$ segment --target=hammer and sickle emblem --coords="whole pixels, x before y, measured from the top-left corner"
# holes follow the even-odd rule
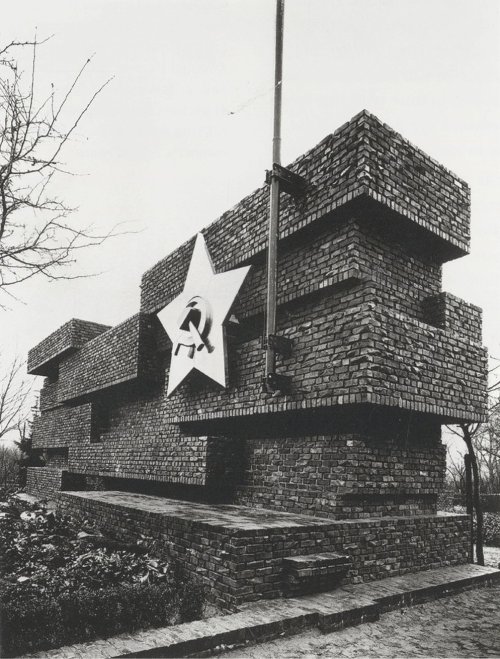
[[[188,348],[188,357],[192,359],[196,351],[200,351],[204,349],[211,353],[213,349],[208,340],[212,319],[210,305],[205,299],[199,296],[194,296],[187,303],[178,320],[178,329],[174,355],[179,353],[181,346]]]

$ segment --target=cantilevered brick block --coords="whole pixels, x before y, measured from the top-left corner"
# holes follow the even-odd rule
[[[74,399],[127,382],[135,381],[140,378],[146,379],[154,374],[154,356],[152,352],[156,347],[154,334],[159,322],[139,313],[87,343],[80,351],[64,360],[60,366],[57,393],[58,402],[62,402]]]
[[[110,327],[105,325],[77,319],[72,319],[50,335],[29,351],[28,358],[28,373],[34,375],[50,375],[55,367],[63,358],[82,347],[83,345],[97,336],[110,329]]]
[[[280,236],[284,239],[321,220],[333,219],[362,207],[364,215],[382,215],[399,231],[412,225],[420,230],[420,241],[432,246],[441,262],[468,253],[470,240],[470,191],[467,184],[368,112],[363,111],[289,166],[291,170],[305,178],[310,184],[305,196],[299,199],[283,198],[280,220]],[[217,268],[224,270],[248,261],[266,249],[268,210],[268,187],[263,186],[225,213],[203,232]],[[158,311],[182,289],[194,241],[190,240],[144,274],[141,287],[141,309],[146,312]]]
[[[317,554],[308,554],[300,556],[291,556],[283,559],[284,588],[287,595],[291,597],[299,596],[308,593],[330,590],[340,583],[347,574],[352,564],[352,560],[348,556],[332,552],[326,552]]]

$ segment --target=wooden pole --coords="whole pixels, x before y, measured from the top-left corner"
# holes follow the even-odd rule
[[[280,185],[278,178],[273,172],[271,177],[270,196],[270,210],[268,236],[267,278],[266,323],[265,334],[266,350],[265,373],[267,384],[270,375],[275,374],[276,356],[274,348],[270,346],[269,336],[275,334],[276,328],[277,286],[277,258],[279,223],[279,207]],[[274,171],[274,164],[281,164],[281,121],[282,87],[283,35],[284,7],[284,0],[277,0],[276,7],[275,73],[274,106],[274,123],[272,153]]]

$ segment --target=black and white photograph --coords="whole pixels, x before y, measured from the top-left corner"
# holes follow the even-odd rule
[[[0,10],[0,657],[55,659],[217,657],[240,659],[500,658],[500,227],[497,202],[500,166],[500,1],[494,0],[20,0]]]

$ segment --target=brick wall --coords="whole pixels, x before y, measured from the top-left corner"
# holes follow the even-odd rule
[[[44,457],[46,461],[46,467],[52,468],[67,469],[68,465],[68,448],[54,448],[52,449],[47,449],[44,453]]]
[[[90,341],[80,350],[63,361],[60,366],[57,396],[60,403],[125,382],[135,380],[141,377],[147,378],[153,376],[152,370],[153,360],[151,353],[155,345],[154,330],[158,328],[158,322],[141,314],[137,314],[119,325]]]
[[[58,400],[57,392],[58,390],[58,378],[50,378],[46,377],[44,380],[44,384],[40,390],[39,399],[39,408],[41,412],[61,406],[61,404]]]
[[[27,467],[27,483],[26,488],[28,493],[41,498],[54,499],[61,489],[63,478],[63,469],[55,467]]]
[[[67,447],[86,440],[90,441],[92,425],[92,406],[89,402],[80,406],[67,408],[63,407],[47,410],[33,421],[33,448],[37,449],[63,447]]]
[[[447,170],[372,115],[363,111],[290,165],[290,169],[305,177],[310,184],[307,194],[303,199],[283,198],[280,221],[280,236],[284,238],[325,217],[350,201],[363,195],[427,231],[435,239],[445,241],[456,249],[454,256],[467,253],[469,244],[470,192],[466,183]],[[209,226],[204,233],[216,269],[225,270],[247,261],[265,250],[268,214],[268,188],[264,186],[247,197]],[[141,289],[141,309],[145,312],[156,312],[168,303],[182,289],[194,241],[192,239],[147,271],[143,277]]]
[[[466,337],[471,341],[480,343],[482,339],[482,310],[476,306],[466,302],[459,298],[446,292],[443,292],[424,300],[424,320],[431,324],[449,331]]]
[[[260,338],[231,346],[229,362],[230,381],[227,390],[217,389],[209,383],[192,378],[181,385],[171,398],[172,420],[185,422],[229,416],[323,407],[364,402],[397,407],[454,418],[483,419],[486,407],[486,350],[462,337],[425,324],[378,304],[379,290],[370,284],[359,284],[346,290],[332,291],[321,299],[310,299],[282,314],[278,326],[278,331],[293,341],[293,353],[290,358],[278,361],[278,370],[283,370],[291,379],[292,391],[279,399],[262,391],[263,355]]]
[[[145,515],[143,511],[87,499],[67,493],[59,494],[58,505],[63,511],[75,515],[82,515],[101,524],[106,532],[129,541],[135,541],[140,533],[158,539],[158,549],[167,556],[179,559],[185,569],[206,585],[212,598],[225,607],[233,608],[245,602],[281,596],[285,591],[283,579],[283,558],[326,551],[344,553],[351,557],[353,567],[344,581],[356,583],[448,565],[466,563],[468,548],[468,521],[466,516],[449,515],[410,517],[370,520],[354,520],[342,522],[322,522],[311,517],[309,526],[285,524],[268,529],[237,531],[185,519],[151,513]]]
[[[28,358],[28,372],[34,374],[46,375],[46,370],[51,370],[53,363],[58,361],[62,356],[80,348],[88,341],[109,329],[109,326],[77,319],[72,319],[65,324],[42,341],[29,351]]]
[[[336,519],[429,514],[437,511],[437,498],[442,486],[446,464],[445,449],[438,437],[407,441],[403,438],[365,436],[357,434],[343,434],[330,436],[247,440],[242,446],[244,457],[244,472],[236,493],[236,503],[290,512],[305,513]]]

